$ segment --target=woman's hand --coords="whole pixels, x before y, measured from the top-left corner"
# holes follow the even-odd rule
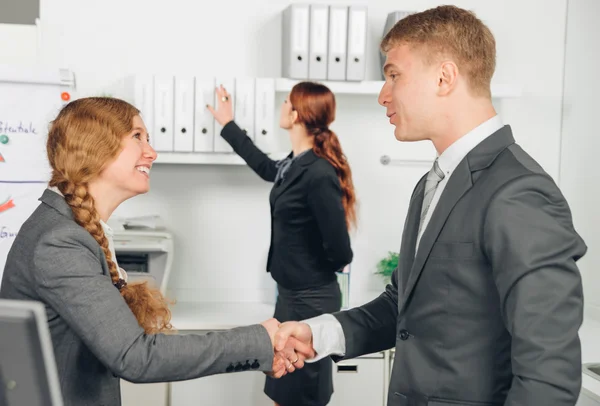
[[[233,111],[232,100],[231,95],[227,93],[226,89],[221,85],[216,88],[217,109],[207,104],[207,108],[211,113],[219,124],[223,126],[233,120]]]

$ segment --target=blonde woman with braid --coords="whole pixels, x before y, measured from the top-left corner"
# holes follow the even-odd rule
[[[112,212],[124,201],[149,190],[149,175],[156,153],[149,144],[149,137],[138,110],[124,101],[110,98],[86,98],[71,102],[63,108],[49,129],[47,152],[52,171],[49,187],[40,198],[41,204],[20,229],[8,255],[0,291],[0,298],[39,301],[45,304],[65,406],[120,405],[120,378],[137,383],[186,380],[219,373],[251,370],[272,371],[271,375],[278,377],[303,365],[304,356],[290,348],[274,357],[272,341],[279,323],[274,319],[255,325],[207,335],[162,334],[171,330],[168,303],[158,290],[145,283],[128,283],[126,274],[116,264],[110,229],[106,223]]]

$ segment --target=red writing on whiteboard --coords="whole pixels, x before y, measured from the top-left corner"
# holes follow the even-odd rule
[[[11,208],[15,207],[14,201],[11,199],[9,199],[9,200],[1,204],[0,205],[0,213],[1,213]]]

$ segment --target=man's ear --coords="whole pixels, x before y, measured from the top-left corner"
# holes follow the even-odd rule
[[[459,72],[457,66],[454,62],[450,61],[444,61],[440,66],[438,76],[438,95],[446,95],[450,93],[456,86],[458,79]]]

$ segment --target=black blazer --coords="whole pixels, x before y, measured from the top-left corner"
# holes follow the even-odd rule
[[[287,289],[298,290],[320,286],[330,283],[336,279],[335,273],[351,262],[353,257],[342,201],[342,190],[335,169],[326,159],[318,157],[313,151],[309,151],[294,162],[288,170],[283,181],[278,181],[271,190],[270,198],[271,216],[271,239],[267,265],[267,271],[271,273],[276,282]],[[276,162],[260,150],[232,120],[223,127],[221,135],[258,175],[266,181],[274,182],[277,172]]]

